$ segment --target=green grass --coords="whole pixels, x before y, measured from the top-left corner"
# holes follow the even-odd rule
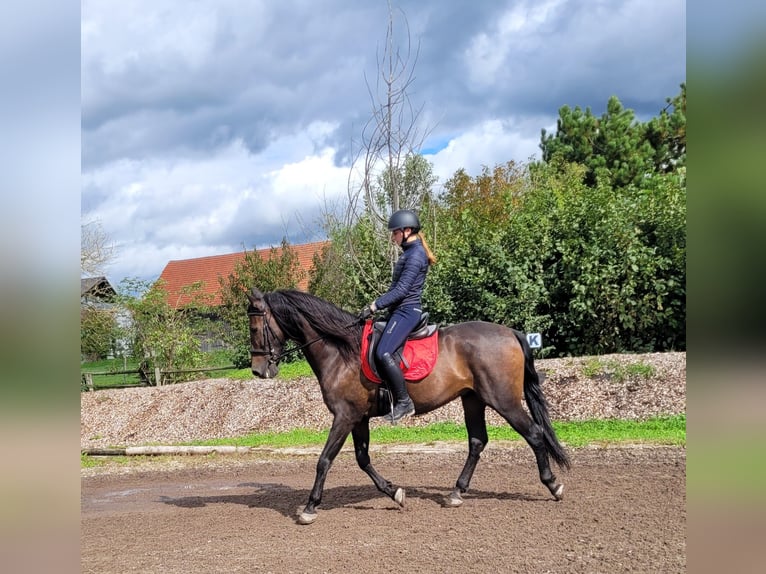
[[[306,360],[297,361],[288,363],[284,363],[280,365],[279,373],[277,378],[285,380],[288,380],[302,377],[313,376],[313,371]]]
[[[569,422],[555,422],[553,426],[561,442],[568,446],[579,447],[594,444],[640,443],[670,445],[686,445],[686,419],[685,414],[671,417],[654,418],[644,421],[610,420],[600,420]],[[370,440],[371,444],[384,444],[431,443],[439,441],[467,441],[467,433],[464,426],[450,422],[441,422],[423,427],[403,427],[383,426],[372,429]],[[282,433],[256,433],[245,436],[183,443],[187,445],[216,446],[225,445],[255,447],[293,447],[322,446],[327,439],[328,431],[298,429]],[[508,426],[492,426],[487,428],[490,441],[521,441],[520,436]]]
[[[621,383],[631,377],[650,378],[655,375],[655,370],[653,366],[640,361],[626,364],[622,364],[613,360],[607,361],[597,357],[592,357],[586,361],[582,368],[583,375],[591,378],[599,376],[605,376],[616,382]]]
[[[621,420],[597,420],[570,422],[561,422],[553,423],[560,440],[569,446],[578,447],[593,444],[637,443],[658,444],[681,446],[686,446],[686,415],[677,415],[669,417],[658,417],[643,421]]]
[[[131,358],[115,358],[81,363],[81,373],[116,372],[128,370],[137,370],[139,365],[139,361]],[[93,375],[93,384],[97,387],[107,387],[112,386],[140,384],[140,380],[138,374],[116,374],[112,375]]]
[[[115,358],[113,359],[106,359],[90,362],[85,362],[81,363],[81,372],[97,372],[114,371],[136,369],[138,368],[139,361],[131,358]]]
[[[314,376],[313,372],[305,359],[296,361],[283,363],[279,364],[279,371],[276,378],[280,380],[290,380],[305,377]],[[250,368],[236,369],[225,371],[217,372],[215,377],[227,378],[241,380],[246,380],[253,379],[254,376]]]
[[[574,448],[592,445],[647,444],[651,445],[686,446],[686,415],[668,416],[641,421],[613,420],[601,420],[562,422],[553,422],[558,437],[565,447]],[[374,445],[393,444],[432,444],[438,442],[467,442],[467,434],[465,426],[450,422],[441,422],[422,427],[404,427],[382,426],[371,429],[370,443]],[[328,434],[327,430],[296,429],[280,433],[255,433],[243,436],[180,443],[185,446],[228,446],[280,448],[319,447],[325,444]],[[487,428],[490,441],[522,441],[519,435],[508,426],[491,426]],[[81,467],[94,467],[104,463],[106,458],[81,455]],[[126,465],[133,457],[107,457],[111,461]],[[350,436],[346,444],[352,444]]]
[[[609,420],[599,420],[552,423],[559,439],[568,449],[591,445],[647,444],[652,445],[686,446],[686,418],[684,414],[679,416],[653,418],[645,421]],[[467,434],[464,426],[450,422],[441,422],[423,427],[402,427],[382,426],[371,429],[370,443],[374,445],[391,444],[430,444],[438,442],[467,442]],[[278,448],[319,447],[325,444],[328,434],[327,430],[295,429],[287,432],[277,433],[255,433],[244,436],[189,442],[182,445],[259,447]],[[108,458],[110,463],[127,464],[136,457],[117,456],[113,457],[93,457],[81,454],[81,464],[82,468],[102,466]],[[487,428],[490,441],[521,441],[520,436],[508,426],[492,426]],[[352,444],[349,436],[347,444]]]
[[[120,358],[81,363],[81,373],[111,372],[137,369],[139,364],[137,360]],[[290,380],[314,375],[306,359],[296,361],[281,363],[277,378],[281,380]],[[141,384],[137,374],[111,374],[109,375],[93,375],[93,381],[95,386],[99,388],[126,385]],[[208,373],[200,372],[199,377],[207,377],[226,378],[240,380],[249,380],[255,378],[249,368],[215,371]],[[224,367],[231,363],[224,353],[219,351],[209,353],[205,362],[205,367]],[[152,379],[154,374],[150,373]]]

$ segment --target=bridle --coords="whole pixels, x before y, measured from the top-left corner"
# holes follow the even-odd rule
[[[253,310],[248,312],[248,317],[254,316],[263,317],[263,349],[257,349],[253,348],[251,340],[251,348],[250,352],[252,357],[259,356],[269,356],[269,365],[276,365],[284,358],[309,346],[314,343],[326,338],[325,336],[320,336],[307,342],[302,345],[287,350],[280,353],[277,353],[273,345],[273,340],[279,340],[270,325],[270,322],[266,319],[267,310]]]
[[[279,340],[266,317],[268,311],[255,309],[247,311],[248,317],[256,316],[263,317],[263,349],[255,349],[252,345],[252,338],[251,341],[251,357],[260,356],[269,356],[268,365],[276,365],[285,357],[302,350],[316,342],[325,339],[326,335],[319,336],[301,345],[280,353],[276,353],[271,340]],[[355,320],[347,326],[352,326],[359,321]]]
[[[250,352],[252,357],[259,356],[269,356],[269,365],[276,365],[287,353],[278,354],[275,350],[273,344],[273,340],[279,340],[270,325],[270,323],[266,318],[267,313],[266,310],[248,310],[248,317],[256,316],[263,317],[263,349],[257,349],[253,347],[251,337],[251,347]]]

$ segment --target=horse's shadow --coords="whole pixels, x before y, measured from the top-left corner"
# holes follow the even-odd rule
[[[308,500],[310,489],[298,489],[277,483],[261,483],[247,482],[236,485],[237,488],[253,488],[255,492],[240,494],[224,494],[208,496],[160,497],[159,502],[183,508],[198,508],[214,504],[237,504],[252,508],[260,508],[275,511],[288,518],[297,519],[298,512]],[[386,497],[371,485],[358,486],[341,486],[324,489],[321,510],[327,510],[348,507],[360,510],[382,510],[376,501]],[[446,498],[450,491],[443,486],[422,485],[405,487],[408,500],[418,499],[432,502],[439,506],[447,508]],[[469,490],[465,496],[466,500],[526,501],[535,502],[553,500],[544,496],[537,496],[521,493],[510,493],[475,490]],[[392,500],[390,510],[398,510],[398,507]]]

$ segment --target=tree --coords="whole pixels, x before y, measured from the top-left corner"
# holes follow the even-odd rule
[[[652,118],[646,125],[646,137],[654,151],[654,163],[656,171],[663,173],[673,172],[686,165],[686,86],[683,82],[680,94],[672,98],[667,98],[667,104],[658,117]]]
[[[447,182],[437,208],[437,220],[442,238],[439,245],[439,265],[431,270],[424,297],[431,315],[438,321],[453,322],[469,320],[488,320],[527,330],[543,330],[550,323],[537,312],[537,306],[545,297],[539,270],[535,265],[540,246],[522,244],[531,231],[512,227],[530,185],[529,175],[526,167],[509,162],[492,168],[484,167],[478,176],[472,177],[460,168]],[[530,221],[524,225],[539,225],[540,221]],[[509,236],[518,243],[509,246]]]
[[[104,358],[111,352],[115,351],[115,342],[118,335],[117,310],[113,307],[97,301],[107,293],[92,293],[93,297],[87,300],[81,300],[80,326],[81,330],[81,356],[89,360]],[[114,259],[114,246],[100,224],[96,221],[81,223],[81,277],[85,278],[103,275],[105,267]]]
[[[433,317],[440,322],[488,320],[528,331],[542,332],[546,353],[558,355],[679,349],[685,348],[685,181],[682,173],[658,173],[643,179],[641,187],[618,191],[602,176],[595,187],[586,184],[586,165],[554,163],[529,171],[500,165],[473,178],[460,169],[448,182],[437,215],[444,239],[440,244],[439,265],[430,271],[424,298]]]
[[[107,309],[99,308],[93,305],[86,305],[81,310],[80,322],[81,334],[81,356],[88,361],[93,361],[107,357],[110,353],[115,351],[115,342],[118,331],[116,316],[114,312]]]
[[[81,276],[86,277],[90,277],[103,274],[104,269],[113,259],[115,255],[115,249],[108,236],[104,231],[100,223],[96,221],[81,223]]]
[[[502,165],[498,164],[492,170],[484,166],[480,175],[471,178],[463,169],[459,169],[444,185],[444,190],[439,199],[445,210],[445,215],[454,220],[466,219],[466,213],[470,213],[470,220],[479,230],[502,227],[505,223],[504,217],[527,186],[526,167],[510,161]]]
[[[405,163],[413,157],[425,137],[418,127],[418,121],[422,108],[415,108],[409,97],[409,90],[415,78],[414,73],[419,47],[413,48],[410,39],[407,19],[402,11],[403,21],[407,31],[405,50],[401,51],[395,37],[393,10],[389,3],[389,17],[384,49],[378,60],[378,74],[375,89],[367,82],[368,90],[372,104],[372,114],[362,131],[362,144],[358,158],[352,167],[352,174],[361,160],[361,181],[358,189],[351,188],[350,214],[353,221],[359,197],[363,198],[365,212],[369,213],[374,224],[384,224],[388,218],[387,207],[393,212],[408,207],[407,203],[417,200],[418,181],[406,176],[407,171],[411,176],[414,170],[405,168]],[[386,200],[382,206],[380,201],[383,196]],[[416,187],[406,188],[414,183]]]
[[[382,240],[369,216],[362,216],[351,226],[340,225],[329,231],[330,246],[322,253],[321,261],[315,263],[316,272],[312,276],[309,284],[311,292],[323,297],[341,307],[355,309],[375,298],[388,283],[391,277],[390,251],[391,247],[387,241]]]
[[[599,177],[606,177],[616,189],[630,186],[641,187],[642,179],[652,174],[673,171],[684,164],[686,143],[685,127],[686,87],[682,84],[680,94],[668,102],[668,106],[660,112],[660,116],[646,123],[637,122],[633,111],[624,108],[616,96],[609,97],[606,112],[599,118],[593,115],[589,107],[584,111],[578,107],[572,109],[568,106],[560,107],[556,133],[548,135],[543,128],[541,138],[542,162],[552,164],[559,162],[580,164],[586,166],[585,184],[589,186],[596,186]],[[668,115],[667,110],[671,105],[674,111]]]
[[[325,230],[334,247],[327,251],[321,265],[344,270],[312,278],[312,289],[319,293],[332,293],[331,300],[342,305],[362,305],[387,289],[398,251],[390,242],[387,222],[390,215],[400,209],[415,209],[424,221],[432,200],[431,190],[436,180],[431,165],[418,151],[427,134],[418,126],[421,109],[414,106],[409,97],[409,91],[415,79],[414,71],[419,49],[411,44],[407,21],[402,12],[405,29],[403,49],[397,44],[393,10],[389,4],[389,16],[384,48],[378,59],[378,74],[374,87],[365,77],[372,106],[371,116],[362,129],[360,146],[353,159],[349,176],[348,201],[340,217],[325,213]],[[337,279],[340,274],[345,280],[341,283],[323,284],[323,280],[331,276]]]
[[[223,328],[220,334],[226,345],[233,363],[238,367],[242,368],[250,364],[249,324],[247,316],[248,300],[246,295],[254,286],[264,292],[280,289],[294,289],[305,277],[299,263],[298,256],[287,240],[283,238],[280,248],[272,247],[268,257],[264,259],[257,250],[245,251],[243,261],[236,264],[232,273],[227,277],[219,278],[222,302],[218,310]]]
[[[121,282],[118,297],[119,304],[130,313],[130,321],[126,328],[126,334],[132,343],[133,356],[144,360],[150,369],[156,368],[167,369],[187,369],[201,366],[203,359],[199,336],[210,331],[209,308],[210,296],[203,292],[201,282],[197,282],[181,290],[178,297],[191,298],[182,308],[178,308],[169,301],[167,292],[162,281],[150,282],[138,279],[126,279]]]
[[[658,174],[646,179],[643,186],[628,193],[619,193],[606,181],[600,180],[595,188],[586,184],[583,165],[549,166],[536,174],[535,184],[521,207],[526,215],[509,229],[507,248],[515,249],[527,228],[538,237],[532,240],[539,245],[537,260],[547,296],[540,311],[551,319],[546,337],[558,354],[581,355],[628,351],[658,351],[685,349],[685,244],[686,198],[685,181],[680,174]],[[546,222],[531,226],[530,222]]]

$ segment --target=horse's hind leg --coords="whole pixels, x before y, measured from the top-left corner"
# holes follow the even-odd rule
[[[447,499],[447,505],[452,506],[460,506],[463,502],[462,495],[468,490],[470,482],[481,455],[488,442],[488,437],[486,427],[486,405],[473,391],[462,396],[462,401],[469,442],[469,451],[467,459],[453,491]]]
[[[352,430],[352,434],[357,464],[372,480],[379,491],[387,495],[401,506],[404,506],[405,493],[402,488],[394,488],[391,482],[382,477],[374,468],[369,457],[369,417],[364,417],[360,422],[356,424]]]
[[[511,409],[500,413],[511,426],[522,436],[532,449],[536,458],[541,482],[547,487],[556,500],[561,500],[563,496],[564,485],[557,483],[556,478],[551,469],[549,457],[545,443],[544,430],[539,424],[535,423],[520,404]]]

